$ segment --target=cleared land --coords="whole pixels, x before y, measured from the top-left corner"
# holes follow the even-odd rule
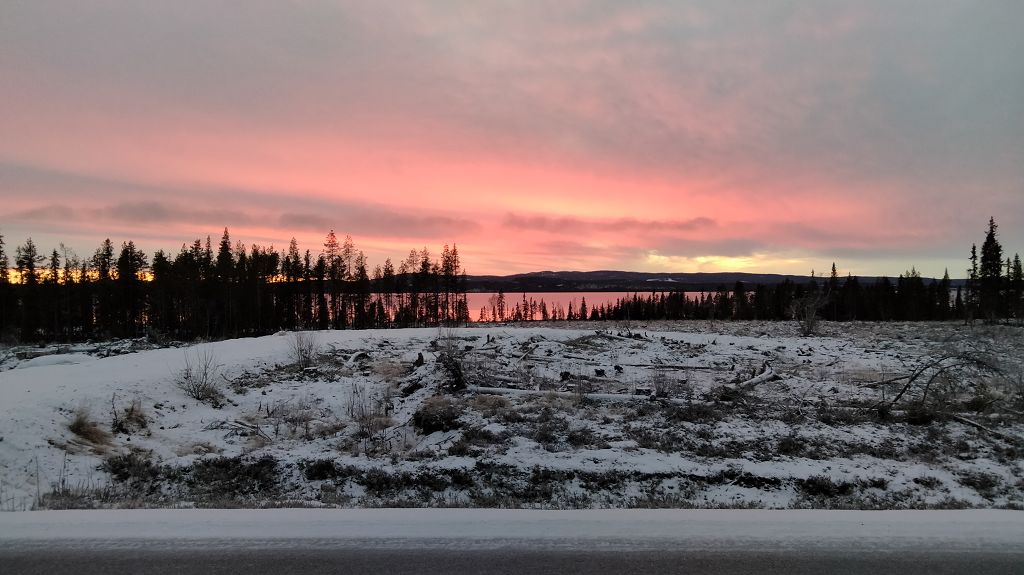
[[[795,324],[680,322],[642,325],[508,326],[289,334],[158,349],[137,340],[43,349],[13,348],[0,355],[0,509],[96,507],[254,506],[615,508],[720,507],[898,509],[1024,506],[1024,332],[1020,328],[929,324],[823,324],[820,336],[801,337]]]

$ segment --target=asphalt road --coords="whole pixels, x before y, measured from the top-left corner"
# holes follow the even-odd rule
[[[247,575],[332,574],[480,574],[553,574],[578,573],[618,575],[670,573],[734,574],[743,573],[829,574],[865,574],[898,573],[902,575],[961,573],[988,574],[1019,574],[1024,572],[1024,558],[1018,553],[983,552],[955,553],[932,549],[904,549],[897,553],[866,550],[670,550],[541,549],[517,546],[482,549],[394,549],[333,547],[272,549],[211,549],[169,548],[162,542],[125,549],[98,545],[92,549],[64,548],[57,542],[50,548],[0,550],[0,570],[7,574],[76,575],[143,574],[149,575],[243,573]]]
[[[482,510],[149,510],[113,511],[0,513],[0,574],[83,575],[241,573],[246,575],[314,573],[389,574],[511,574],[580,573],[597,574],[708,573],[864,574],[1024,573],[1024,513],[1008,511],[872,512],[766,511],[615,511],[545,512]]]

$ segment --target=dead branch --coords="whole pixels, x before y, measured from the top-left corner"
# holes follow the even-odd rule
[[[944,414],[956,421],[976,428],[989,434],[1006,441],[1015,444],[1021,443],[1021,439],[990,428],[956,414],[947,412]]]

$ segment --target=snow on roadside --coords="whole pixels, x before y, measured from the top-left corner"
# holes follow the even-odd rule
[[[525,540],[538,545],[594,545],[687,549],[771,547],[776,548],[865,548],[875,552],[925,544],[934,549],[953,550],[991,549],[1020,555],[1019,541],[1024,540],[1024,514],[998,510],[865,512],[851,511],[669,510],[610,510],[560,511],[415,509],[351,510],[277,509],[273,510],[156,510],[41,512],[0,515],[0,549],[11,545],[23,550],[37,541],[73,545],[78,541],[101,547],[106,540],[123,546],[139,539],[174,547],[185,541],[237,546],[291,545],[343,545],[348,541],[367,548],[399,543],[403,548],[462,545],[478,548]]]

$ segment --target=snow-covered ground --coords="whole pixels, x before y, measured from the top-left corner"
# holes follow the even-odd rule
[[[312,366],[297,365],[293,333],[159,349],[135,341],[0,353],[0,509],[88,507],[388,506],[582,508],[637,507],[1019,508],[1024,505],[1024,396],[1024,337],[1020,328],[927,324],[824,324],[821,336],[800,337],[794,324],[675,322],[643,325],[483,326],[447,330],[429,329],[315,332],[319,353]],[[195,369],[208,360],[217,395],[203,402],[189,397],[180,386],[186,362]],[[470,389],[436,396],[456,375],[437,358],[450,354]],[[922,373],[894,406],[889,404],[918,369]]]
[[[531,541],[533,546],[586,546],[642,548],[704,549],[717,548],[732,550],[766,547],[778,549],[851,548],[858,547],[890,550],[923,542],[939,551],[997,549],[1018,555],[1024,553],[1019,544],[1024,538],[1024,514],[999,510],[907,512],[712,510],[605,510],[567,511],[414,509],[366,510],[277,509],[273,510],[163,510],[46,512],[0,515],[0,551],[6,547],[31,548],[34,542],[59,542],[63,550],[79,542],[93,546],[109,540],[128,547],[140,540],[176,547],[222,546],[266,548],[312,545],[338,547],[350,542],[361,547],[465,547],[482,548],[508,545],[516,541]]]

